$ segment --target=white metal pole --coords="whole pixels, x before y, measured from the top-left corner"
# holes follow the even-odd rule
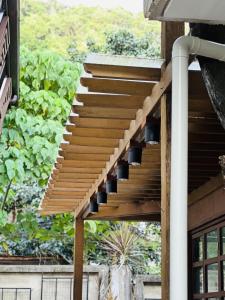
[[[171,162],[171,192],[170,215],[170,300],[187,300],[188,294],[188,286],[187,277],[188,271],[187,262],[188,247],[187,243],[188,219],[187,201],[188,197],[188,58],[191,53],[225,61],[225,45],[219,44],[193,37],[181,37],[175,41],[173,49],[172,66],[172,139]]]

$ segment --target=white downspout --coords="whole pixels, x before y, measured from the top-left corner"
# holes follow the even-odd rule
[[[188,62],[190,54],[195,54],[220,60],[225,62],[225,45],[219,44],[194,37],[184,36],[176,40],[173,47],[172,60],[172,135],[171,170],[171,192],[170,215],[170,300],[187,300],[188,294],[187,278],[188,270],[187,261],[188,263],[188,255],[187,234],[188,228],[187,219],[188,181]]]

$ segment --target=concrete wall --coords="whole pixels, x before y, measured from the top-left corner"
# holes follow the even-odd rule
[[[32,296],[31,300],[72,300],[72,290],[73,266],[45,266],[31,265],[27,266],[19,265],[15,266],[9,265],[2,265],[0,268],[0,292],[2,288],[30,288],[32,292]],[[110,273],[108,267],[104,266],[92,267],[94,266],[84,266],[83,289],[83,300],[107,300],[106,296],[109,290],[109,273],[111,277],[110,281],[113,294],[117,295],[117,300],[128,300],[161,299],[161,285],[160,278],[155,276],[137,276],[133,283],[131,274],[126,268],[118,270],[112,267]],[[0,295],[0,300],[15,300],[13,293],[9,296],[1,299],[1,292]],[[17,298],[20,300],[30,300],[29,297],[22,296]],[[57,285],[56,282],[56,278],[58,278]],[[57,298],[55,296],[57,290]],[[45,292],[42,294],[42,290]],[[43,297],[41,299],[41,293]]]
[[[73,266],[8,266],[0,266],[0,288],[30,288],[32,292],[32,300],[41,300],[42,285],[44,291],[42,300],[55,300],[55,289],[57,292],[57,300],[70,300],[72,293],[72,286]],[[84,268],[83,289],[83,299],[86,300],[104,300],[103,295],[99,295],[108,285],[107,278],[108,280],[108,268],[103,266],[97,267],[88,266]],[[56,288],[56,278],[59,278],[57,282],[57,290]],[[10,297],[7,300],[15,299]],[[87,295],[87,290],[88,292],[88,298]]]
[[[135,289],[134,300],[139,300],[152,299],[156,300],[161,299],[161,278],[157,276],[145,275],[144,276],[140,275],[136,277],[135,284]]]

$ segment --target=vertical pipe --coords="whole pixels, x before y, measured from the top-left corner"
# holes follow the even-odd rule
[[[189,55],[188,51],[183,51],[181,55],[177,56],[175,55],[172,60],[172,80],[173,84],[172,91],[172,138],[171,161],[171,195],[170,218],[170,290],[170,300],[187,300],[187,228],[187,183],[188,161],[188,59]]]
[[[188,64],[189,54],[195,54],[225,61],[225,45],[223,45],[193,37],[184,36],[176,40],[173,47],[172,68],[172,138],[171,161],[171,193],[170,216],[170,300],[187,300],[188,294],[188,266],[188,249],[187,241],[188,227],[187,223],[188,217],[187,201],[188,189]]]

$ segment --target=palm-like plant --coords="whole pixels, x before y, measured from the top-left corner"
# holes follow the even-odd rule
[[[141,249],[142,242],[137,234],[128,223],[120,223],[115,230],[110,232],[109,235],[103,237],[102,248],[108,253],[111,260],[112,264],[120,267],[127,266],[132,270],[137,268],[137,266],[143,266],[143,258],[146,253],[142,253],[147,250]]]

